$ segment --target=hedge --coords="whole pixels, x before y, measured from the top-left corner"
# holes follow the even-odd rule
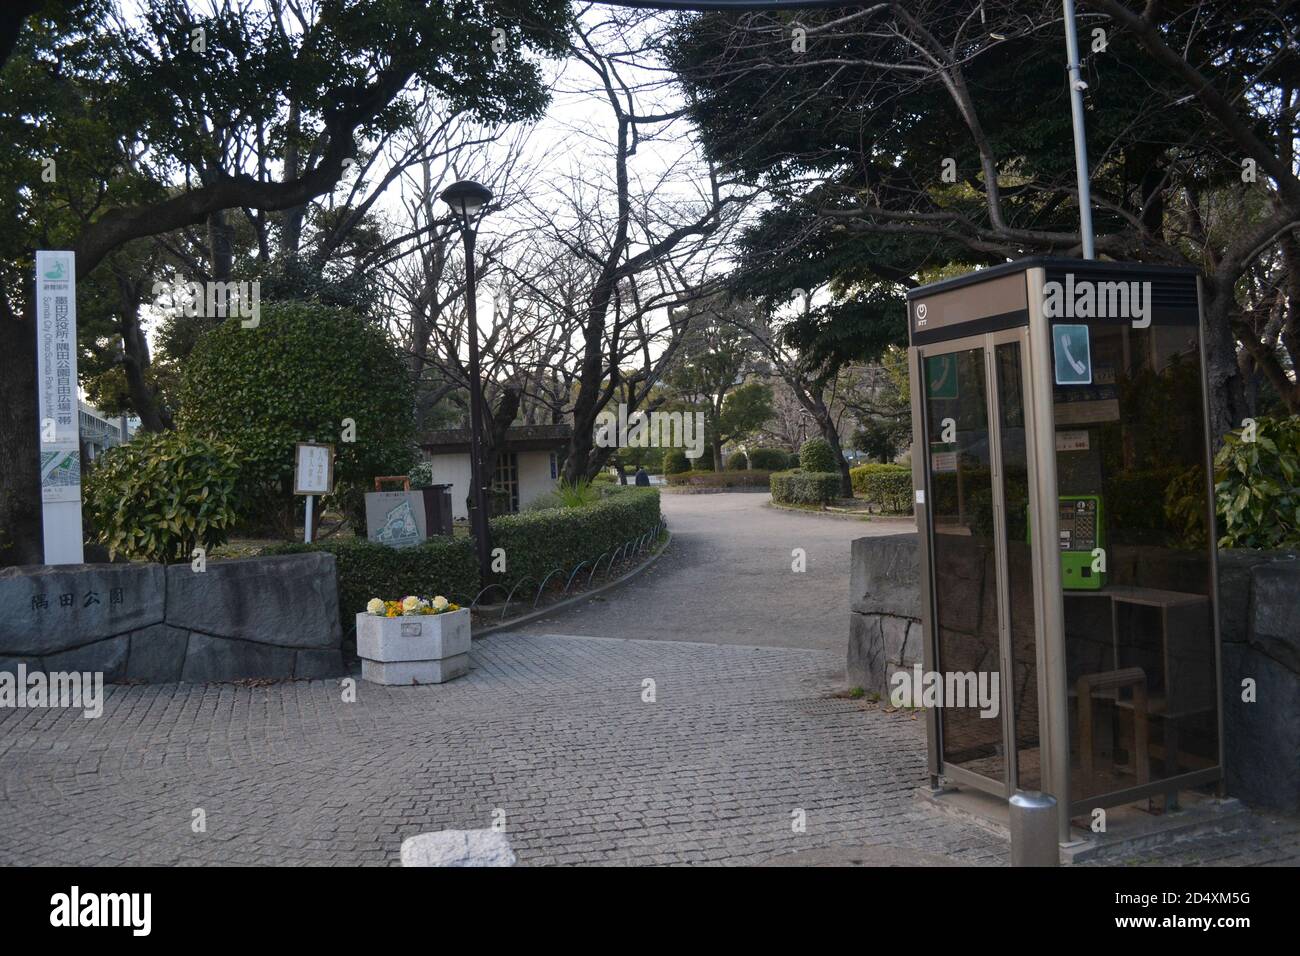
[[[555,568],[563,568],[566,574],[583,560],[591,560],[645,534],[661,520],[659,490],[624,486],[616,493],[607,495],[593,505],[581,508],[557,508],[501,516],[491,520],[492,547],[505,549],[506,573],[494,576],[498,583],[513,585],[525,577],[531,577],[538,583]]]
[[[355,614],[362,611],[371,598],[390,600],[413,594],[426,597],[443,595],[456,602],[469,604],[479,591],[479,577],[472,539],[468,537],[435,537],[417,546],[399,549],[358,538],[330,539],[312,544],[294,543],[273,546],[264,550],[264,554],[289,554],[323,550],[336,556],[339,609],[345,633],[351,634],[355,624]]]
[[[774,473],[770,477],[770,485],[773,502],[789,504],[824,504],[839,498],[840,486],[840,474],[833,472],[809,472],[798,470]]]
[[[557,566],[567,573],[582,561],[592,559],[648,532],[661,520],[658,489],[610,485],[599,502],[580,508],[555,508],[494,517],[490,521],[492,547],[505,549],[506,572],[494,576],[495,582],[511,587],[525,577],[532,577],[537,584]],[[264,549],[264,554],[288,554],[320,550],[336,555],[340,612],[346,633],[352,633],[355,613],[362,611],[370,598],[394,599],[410,594],[431,597],[439,594],[468,605],[480,591],[479,578],[472,537],[435,537],[415,547],[397,549],[358,538],[277,545]]]
[[[781,449],[761,448],[750,450],[749,457],[750,467],[757,470],[778,471],[788,468],[789,454]]]
[[[883,512],[895,514],[909,514],[912,510],[912,469],[901,465],[872,463],[851,468],[850,474],[855,495],[880,506]]]
[[[719,473],[685,473],[666,476],[665,480],[669,486],[704,487],[768,487],[771,471],[752,469],[744,471],[731,471]]]
[[[749,468],[749,459],[743,451],[738,451],[733,453],[727,458],[725,466],[727,470],[745,470]]]

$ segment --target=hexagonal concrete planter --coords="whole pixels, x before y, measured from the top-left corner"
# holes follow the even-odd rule
[[[441,683],[468,673],[471,640],[470,613],[466,608],[457,611],[434,615],[418,615],[387,618],[361,612],[356,617],[357,652],[362,661],[362,679],[382,684],[399,685]]]

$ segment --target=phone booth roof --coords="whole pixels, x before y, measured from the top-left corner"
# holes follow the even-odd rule
[[[1074,290],[1076,277],[1101,287],[1091,314],[1073,316],[1073,299],[1064,314],[1073,321],[1113,323],[1131,321],[1131,316],[1112,314],[1123,310],[1108,307],[1120,304],[1105,295],[1112,290],[1122,293],[1131,283],[1149,284],[1150,296],[1143,300],[1150,308],[1153,325],[1195,325],[1199,320],[1196,268],[1054,257],[1031,257],[986,268],[961,276],[920,286],[907,292],[909,341],[915,347],[1029,324],[1031,315],[1043,315],[1042,302],[1030,303],[1028,273],[1036,268],[1044,271],[1044,283],[1060,283],[1063,295]]]

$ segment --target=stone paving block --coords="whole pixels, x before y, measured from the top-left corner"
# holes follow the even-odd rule
[[[403,840],[400,851],[402,867],[508,867],[516,864],[516,857],[505,834],[488,829],[474,830],[449,830],[423,834]]]

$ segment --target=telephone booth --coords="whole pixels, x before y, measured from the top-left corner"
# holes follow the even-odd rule
[[[976,789],[1007,798],[1017,790],[1040,790],[1056,797],[1060,840],[1069,841],[1069,818],[1159,795],[1174,803],[1179,791],[1221,780],[1223,760],[1213,495],[1199,283],[1195,270],[1042,257],[1015,262],[918,288],[908,294],[915,509],[920,545],[925,670],[954,690],[973,675],[997,676],[999,706],[994,716],[949,694],[940,706],[927,709],[931,784]]]

